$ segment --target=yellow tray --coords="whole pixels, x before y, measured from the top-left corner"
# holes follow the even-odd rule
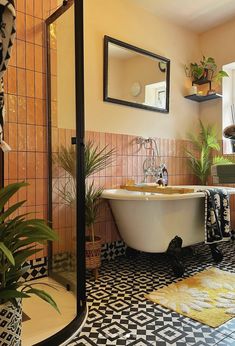
[[[141,186],[137,186],[133,185],[134,186],[126,185],[121,185],[120,188],[123,189],[131,191],[147,192],[154,193],[173,194],[181,194],[190,193],[194,192],[194,189],[186,188],[175,187],[167,186],[168,187],[151,186],[145,185]]]

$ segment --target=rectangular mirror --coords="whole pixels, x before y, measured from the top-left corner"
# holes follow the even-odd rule
[[[104,101],[125,105],[158,112],[169,113],[169,94],[170,72],[170,60],[166,58],[140,48],[131,45],[105,35],[104,40]]]

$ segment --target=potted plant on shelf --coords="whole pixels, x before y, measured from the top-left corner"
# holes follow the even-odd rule
[[[220,81],[223,77],[228,77],[228,75],[225,71],[221,70],[217,72],[217,64],[215,63],[215,59],[212,57],[207,57],[203,56],[202,60],[198,63],[190,63],[189,66],[185,65],[185,70],[186,76],[190,78],[194,81],[197,81],[205,79],[206,80],[212,81],[212,80],[216,81]]]
[[[191,78],[193,83],[196,84],[202,84],[209,83],[210,85],[210,90],[208,90],[208,94],[216,93],[215,92],[215,90],[211,89],[211,82],[220,82],[224,77],[228,77],[228,73],[222,70],[217,71],[217,64],[215,63],[215,59],[212,57],[207,57],[203,56],[201,61],[199,62],[201,63],[190,63],[189,65],[185,65],[185,72],[187,77]]]
[[[213,156],[213,152],[219,152],[220,148],[219,142],[218,142],[215,128],[210,125],[204,126],[200,120],[199,124],[200,128],[199,129],[199,133],[196,137],[193,133],[188,134],[188,137],[191,142],[193,146],[193,151],[187,149],[186,152],[188,159],[188,163],[194,174],[199,180],[202,185],[208,185],[208,178],[210,174],[211,164],[228,164],[232,163],[232,161],[222,156]]]
[[[113,161],[112,155],[115,153],[115,149],[108,149],[108,145],[101,149],[91,141],[89,141],[85,144],[84,159],[84,166],[86,182],[85,201],[86,231],[87,229],[86,242],[86,269],[93,269],[95,274],[95,278],[97,278],[98,272],[101,262],[101,238],[95,235],[94,225],[97,218],[100,203],[100,199],[103,191],[103,187],[96,186],[93,178],[89,183],[89,178],[93,175],[101,171],[110,165]],[[76,196],[76,152],[73,146],[68,148],[61,146],[58,152],[55,156],[54,161],[60,167],[68,174],[66,177],[67,181],[59,187],[59,195],[65,203],[72,206],[75,204]]]
[[[25,201],[18,202],[11,206],[7,207],[10,198],[16,194],[19,189],[27,185],[26,183],[14,183],[5,187],[0,190],[0,312],[1,322],[0,345],[12,345],[16,346],[21,345],[22,300],[22,298],[28,298],[32,295],[36,295],[40,298],[47,302],[59,312],[58,308],[52,297],[44,291],[35,287],[36,283],[26,283],[21,280],[23,274],[29,270],[30,266],[26,265],[26,260],[32,255],[41,250],[35,247],[35,242],[43,244],[49,241],[57,240],[57,234],[50,228],[46,225],[45,221],[40,219],[26,218],[27,214],[20,214],[16,216],[16,214]]]

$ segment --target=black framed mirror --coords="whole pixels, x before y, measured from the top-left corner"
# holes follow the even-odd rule
[[[108,36],[104,36],[104,101],[115,103],[119,104],[148,110],[157,112],[168,113],[169,109],[170,70],[170,60],[164,57],[121,41]]]

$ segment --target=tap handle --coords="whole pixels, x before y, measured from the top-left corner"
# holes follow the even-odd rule
[[[164,186],[167,186],[168,184],[168,171],[165,164],[163,164],[162,173],[162,177]]]

